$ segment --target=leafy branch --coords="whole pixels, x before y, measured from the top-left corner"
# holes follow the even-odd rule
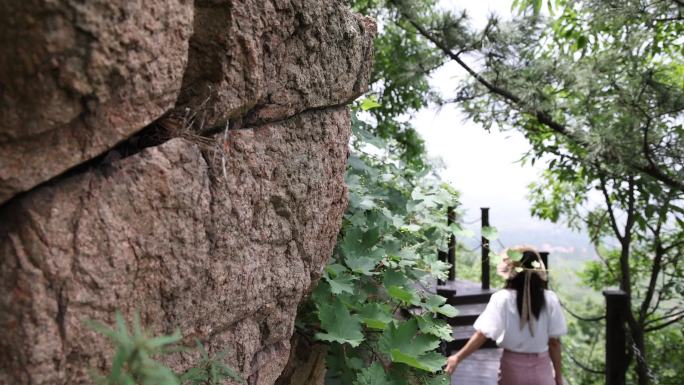
[[[357,117],[353,120],[352,148],[346,180],[349,190],[350,202],[331,263],[325,268],[322,279],[311,296],[316,317],[308,321],[308,328],[316,339],[330,345],[327,367],[329,375],[357,385],[370,384],[448,384],[448,377],[439,373],[446,360],[437,350],[441,342],[451,340],[451,328],[443,318],[456,316],[456,309],[446,303],[446,299],[430,292],[437,278],[445,279],[448,265],[437,259],[437,248],[445,249],[448,236],[464,230],[457,223],[447,224],[446,209],[457,204],[458,196],[454,190],[439,181],[427,166],[409,166],[387,149],[392,144],[372,134],[368,124]],[[357,112],[377,108],[375,100],[364,99],[357,103]]]

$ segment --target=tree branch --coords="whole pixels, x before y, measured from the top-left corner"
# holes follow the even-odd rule
[[[647,162],[647,166],[634,165],[635,168],[657,179],[662,181],[671,187],[676,188],[681,191],[684,191],[684,181],[674,179],[669,175],[662,171],[655,162],[652,157],[652,153],[648,141],[648,133],[651,122],[651,117],[646,112],[642,111],[642,113],[647,117],[646,123],[643,128],[643,138],[642,151]]]
[[[684,319],[684,314],[682,314],[668,321],[658,325],[650,327],[645,328],[643,331],[647,333],[662,329],[670,325],[678,322]]]
[[[486,88],[492,93],[501,97],[517,106],[520,112],[533,116],[541,124],[545,126],[581,147],[585,147],[588,145],[587,141],[574,134],[564,125],[553,119],[551,112],[531,108],[525,104],[522,98],[510,91],[493,83],[477,72],[461,59],[460,52],[454,52],[442,41],[421,25],[409,15],[404,12],[399,4],[394,0],[389,0],[397,9],[400,15],[410,23],[418,32],[422,36],[432,43],[448,57],[453,60],[478,82]],[[653,164],[646,166],[635,164],[629,165],[638,171],[642,172],[652,177],[673,188],[684,191],[684,182],[672,177]]]
[[[609,195],[607,190],[605,177],[601,174],[599,174],[600,187],[605,199],[607,210],[609,217],[611,226],[616,236],[621,243],[623,240],[623,236],[620,231],[618,227],[615,215],[613,209],[612,201]]]
[[[635,205],[636,201],[634,176],[630,175],[628,179],[628,192],[627,213],[627,217],[623,232],[623,236],[621,240],[621,254],[620,258],[621,280],[620,288],[627,293],[627,294],[631,304],[631,278],[629,261],[632,238],[632,231],[635,221]]]
[[[654,240],[655,250],[655,255],[651,265],[651,272],[649,281],[645,295],[640,308],[639,317],[639,323],[643,325],[647,315],[649,307],[653,298],[658,277],[662,267],[662,262],[665,251],[662,244],[661,236],[662,224],[666,219],[672,195],[671,190],[667,195],[666,199],[663,203],[658,212],[658,218],[656,226],[652,231]]]
[[[647,166],[643,166],[636,164],[638,165],[632,165],[636,170],[644,173],[664,183],[670,187],[677,189],[684,192],[684,181],[675,179],[669,175],[664,173],[661,169],[650,164]]]
[[[664,316],[649,320],[645,323],[645,325],[649,325],[663,321],[669,318],[684,315],[684,309],[680,310],[678,310],[670,314]],[[668,311],[671,311],[680,308],[675,308]]]
[[[665,248],[664,246],[664,251],[667,252],[674,248],[678,247],[682,245],[684,245],[684,240],[680,240],[682,241],[674,242]]]
[[[663,297],[660,293],[657,293],[657,298],[656,302],[653,307],[648,312],[646,316],[647,318],[653,315],[657,310],[660,304]]]
[[[595,246],[594,249],[599,259],[603,262],[607,269],[609,273],[615,281],[619,280],[617,275],[613,269],[610,265],[608,261],[599,251],[597,246]]]
[[[597,322],[602,320],[606,318],[605,314],[603,315],[590,317],[580,316],[575,313],[568,308],[563,302],[560,302],[561,307],[565,310],[572,316],[577,319],[581,321],[588,322]]]

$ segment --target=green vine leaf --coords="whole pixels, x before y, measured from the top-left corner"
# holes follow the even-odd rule
[[[523,254],[519,250],[509,249],[506,252],[507,256],[512,260],[515,261],[521,259]]]
[[[362,99],[360,103],[360,107],[363,111],[367,111],[371,109],[381,107],[381,104],[377,102],[377,98],[374,94],[370,96]]]
[[[424,305],[425,309],[429,311],[437,314],[441,314],[447,317],[454,317],[458,315],[458,310],[454,307],[450,305],[446,304],[446,298],[438,295],[429,295]]]
[[[454,236],[458,236],[456,237],[472,238],[476,235],[475,234],[472,230],[463,228],[459,224],[455,223],[454,223],[449,226],[449,228]]]
[[[373,364],[366,368],[359,371],[356,381],[354,381],[354,385],[399,385],[389,379],[386,373],[383,368],[378,362],[374,362]]]
[[[354,283],[355,277],[351,276],[347,274],[339,274],[333,278],[326,272],[323,277],[330,285],[330,291],[334,294],[338,294],[345,293],[354,294]]]
[[[361,318],[357,315],[351,315],[348,309],[339,301],[333,301],[331,305],[323,303],[318,305],[319,307],[318,314],[322,329],[327,332],[322,333],[320,332],[315,334],[315,338],[319,340],[343,344],[347,343],[353,347],[357,346],[364,340],[364,336],[361,330]]]
[[[397,349],[393,349],[391,352],[392,361],[405,364],[415,368],[434,373],[440,370],[444,365],[446,360],[442,355],[436,352],[430,352],[418,357],[407,354]]]
[[[392,316],[391,309],[388,305],[376,303],[371,303],[364,306],[359,313],[364,324],[371,329],[380,330],[384,330],[387,326],[390,323],[394,320]]]
[[[482,231],[482,237],[483,237],[491,242],[491,241],[495,241],[499,237],[496,227],[487,226],[482,228],[481,233]]]
[[[439,345],[440,340],[434,336],[426,334],[418,333],[418,323],[416,319],[412,319],[402,323],[397,327],[393,324],[389,324],[388,328],[384,330],[378,344],[381,350],[390,356],[393,362],[402,363],[415,368],[430,372],[437,372],[445,363],[445,358],[435,351]]]
[[[444,341],[453,341],[453,337],[452,335],[453,331],[451,326],[447,322],[439,318],[435,318],[427,313],[426,315],[416,317],[420,331],[426,334],[430,334]]]
[[[351,271],[364,275],[370,276],[376,274],[373,272],[378,262],[376,259],[368,257],[354,257],[350,256],[345,259],[345,262]]]
[[[420,298],[412,291],[399,286],[390,286],[386,288],[389,296],[401,302],[412,305],[416,305],[420,304]]]

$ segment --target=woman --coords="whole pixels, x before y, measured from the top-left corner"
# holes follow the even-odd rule
[[[545,290],[547,271],[537,251],[529,247],[520,247],[509,251],[504,251],[504,260],[497,268],[497,272],[506,279],[506,288],[493,294],[483,313],[479,316],[474,325],[476,331],[463,348],[447,359],[446,371],[451,374],[462,360],[476,350],[489,338],[497,342],[504,350],[500,362],[499,385],[562,385],[560,336],[567,333],[566,323],[557,295],[549,290]],[[520,261],[512,261],[507,255],[521,255]]]

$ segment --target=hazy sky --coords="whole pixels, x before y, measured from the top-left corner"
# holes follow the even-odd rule
[[[523,242],[559,252],[591,252],[588,241],[585,236],[571,232],[562,225],[556,225],[532,218],[529,213],[529,204],[526,198],[528,191],[527,187],[543,169],[544,164],[522,166],[517,162],[529,146],[525,138],[517,132],[498,132],[495,128],[489,134],[482,127],[467,120],[455,106],[445,106],[439,111],[434,108],[425,109],[419,112],[413,122],[425,140],[429,156],[441,158],[447,168],[440,174],[462,193],[462,203],[467,212],[465,221],[478,220],[481,206],[490,207],[490,221],[500,230],[502,242],[507,246]],[[457,8],[465,6],[477,25],[484,25],[487,15],[494,12],[506,18],[510,15],[510,0],[448,1],[442,0],[444,7]],[[459,79],[467,75],[457,64],[450,63],[436,72],[432,78],[432,83],[447,95],[452,95]]]

